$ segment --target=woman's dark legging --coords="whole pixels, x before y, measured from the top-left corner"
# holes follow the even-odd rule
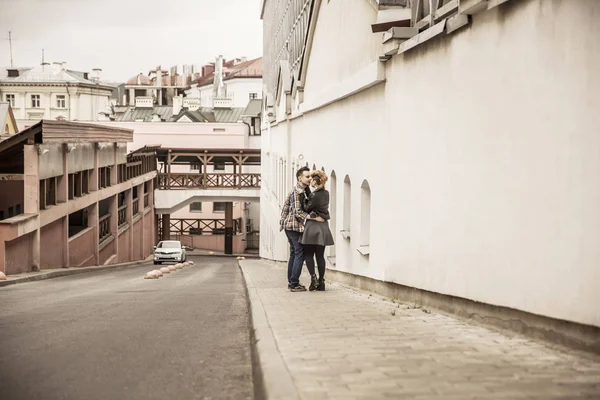
[[[304,245],[304,251],[305,261],[307,265],[308,270],[311,275],[315,275],[315,261],[314,259],[316,255],[316,260],[318,268],[319,276],[321,279],[324,278],[325,270],[326,263],[324,258],[325,246],[317,245]]]

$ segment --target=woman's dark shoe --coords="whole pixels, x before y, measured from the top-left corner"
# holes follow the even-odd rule
[[[318,286],[316,290],[319,291],[325,291],[325,283],[324,278],[319,278],[318,282]]]
[[[309,287],[309,291],[313,291],[317,290],[318,286],[318,281],[316,275],[311,275],[311,282]]]

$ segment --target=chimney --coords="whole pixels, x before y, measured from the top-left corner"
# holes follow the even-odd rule
[[[213,98],[220,98],[224,97],[223,69],[223,56],[219,55],[216,60],[214,80],[213,87]]]
[[[173,96],[173,115],[177,115],[181,112],[183,103],[183,95]]]
[[[204,65],[202,68],[202,78],[211,74],[215,71],[215,67],[214,63],[209,63],[211,64]]]
[[[54,62],[52,63],[53,67],[53,72],[56,74],[60,73],[62,70],[62,63],[60,62]]]
[[[92,79],[94,82],[98,82],[100,79],[101,74],[102,70],[103,69],[98,68],[94,68],[93,70],[92,68],[93,74]]]
[[[161,66],[158,66],[156,69],[156,84],[154,84],[158,87],[161,87],[162,85],[162,75]]]

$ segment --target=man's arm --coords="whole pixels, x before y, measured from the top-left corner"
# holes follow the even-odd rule
[[[288,214],[289,214],[290,202],[290,196],[288,196],[285,202],[281,213],[280,222],[280,231],[282,231],[285,227],[285,220]]]
[[[293,194],[294,208],[294,217],[301,222],[304,223],[308,215],[307,213],[303,211],[301,202],[299,194],[294,190]]]

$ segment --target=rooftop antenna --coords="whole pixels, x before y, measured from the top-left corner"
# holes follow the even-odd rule
[[[11,68],[13,67],[13,61],[12,44],[12,33],[13,32],[9,31],[9,36],[8,41],[9,39],[10,56],[10,60]]]

